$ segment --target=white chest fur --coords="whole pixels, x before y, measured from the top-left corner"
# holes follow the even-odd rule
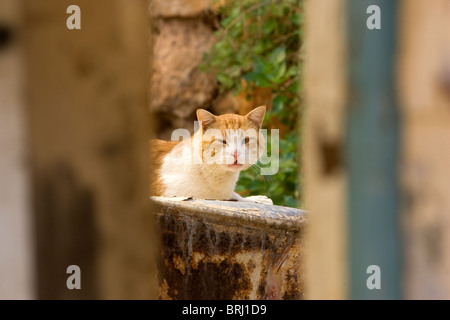
[[[186,148],[190,148],[190,144],[181,144],[179,148],[174,149],[164,157],[160,172],[161,180],[164,186],[164,192],[163,196],[168,197],[180,196],[201,199],[229,200],[233,197],[234,189],[239,176],[239,172],[232,172],[224,170],[218,165],[210,165],[193,162],[189,152],[183,152]]]

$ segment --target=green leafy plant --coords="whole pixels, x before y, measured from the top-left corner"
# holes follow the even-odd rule
[[[301,0],[257,0],[225,1],[216,2],[221,25],[215,35],[216,43],[206,55],[200,69],[209,72],[213,72],[216,76],[221,93],[232,91],[236,94],[245,93],[249,99],[255,93],[257,88],[270,88],[272,97],[263,126],[267,129],[280,129],[280,153],[278,174],[270,176],[261,176],[259,172],[248,170],[242,173],[236,189],[239,193],[246,195],[264,194],[272,199],[275,204],[295,207],[299,207],[299,156],[298,152],[299,120],[299,99],[301,64],[301,57],[299,53],[302,41],[302,29],[303,9]],[[268,138],[268,153],[270,156],[272,147]]]

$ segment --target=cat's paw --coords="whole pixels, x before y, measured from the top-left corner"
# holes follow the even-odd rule
[[[258,203],[262,204],[266,204],[273,205],[273,201],[269,198],[265,196],[257,195],[259,196],[250,196],[245,198],[246,201]]]

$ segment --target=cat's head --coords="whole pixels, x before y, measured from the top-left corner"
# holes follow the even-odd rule
[[[197,118],[201,125],[200,132],[202,132],[202,158],[204,163],[217,164],[221,168],[225,170],[235,172],[247,169],[252,165],[256,163],[263,153],[265,149],[265,140],[260,131],[265,114],[266,108],[264,105],[256,108],[244,116],[233,114],[228,114],[216,116],[203,109],[197,109]]]

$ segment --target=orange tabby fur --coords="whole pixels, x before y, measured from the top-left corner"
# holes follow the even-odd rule
[[[189,190],[185,190],[186,194],[167,194],[167,181],[184,173],[183,169],[179,168],[169,165],[169,176],[164,177],[164,173],[168,166],[167,157],[178,157],[179,153],[173,149],[180,144],[185,142],[174,141],[152,140],[149,144],[151,164],[154,170],[150,194],[157,196],[189,196]],[[233,114],[228,114],[215,116],[204,110],[200,109],[197,112],[197,117],[201,124],[199,131],[191,137],[190,142],[198,135],[209,129],[220,130],[224,138],[228,129],[237,130],[244,130],[252,129],[258,132],[265,114],[265,107],[258,107],[245,116]],[[246,201],[234,193],[234,186],[239,175],[239,171],[247,169],[250,165],[238,163],[239,169],[233,170],[226,167],[226,165],[219,166],[219,170],[211,171],[207,171],[207,164],[199,164],[189,165],[195,174],[197,169],[200,174],[204,173],[203,168],[207,174],[203,180],[200,179],[195,175],[189,177],[199,180],[196,186],[204,182],[206,188],[221,188],[220,183],[224,183],[223,189],[226,189],[222,195],[218,190],[218,198],[225,198],[221,200],[233,199]],[[214,142],[216,137],[211,136],[210,139],[202,139],[202,154],[208,146]],[[263,146],[260,140],[262,136],[257,136],[257,148],[250,149],[254,152],[257,151],[258,157],[261,155]],[[217,184],[204,180],[218,180]],[[180,183],[184,183],[186,179],[181,181],[174,179]],[[197,191],[200,197],[202,193]],[[258,196],[261,199],[266,197]],[[242,144],[241,148],[246,148]],[[232,189],[230,194],[230,185]]]

